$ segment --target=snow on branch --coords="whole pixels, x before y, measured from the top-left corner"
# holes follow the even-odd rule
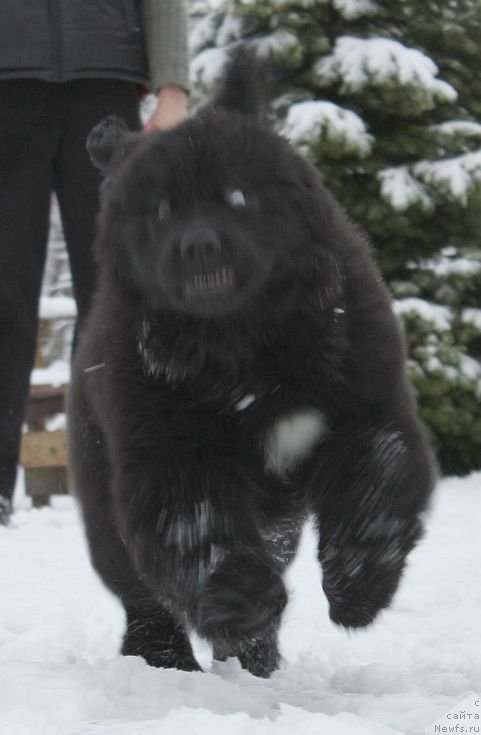
[[[463,205],[467,205],[470,190],[477,184],[481,182],[481,149],[462,155],[440,161],[421,161],[413,167],[413,173],[418,176],[426,183],[440,190],[444,190],[446,194]]]
[[[419,298],[411,297],[393,301],[393,306],[395,313],[399,315],[410,313],[415,313],[424,320],[432,323],[438,329],[442,331],[446,331],[451,329],[451,324],[453,316],[451,309],[448,307],[432,303]]]
[[[464,308],[461,314],[461,321],[466,324],[470,324],[477,329],[481,331],[481,309],[475,308]]]
[[[216,45],[219,47],[223,47],[238,40],[242,39],[243,29],[242,19],[231,14],[227,13],[224,18],[223,21],[218,30],[216,38]]]
[[[323,83],[340,81],[345,92],[356,92],[368,85],[381,86],[390,81],[394,81],[402,87],[419,88],[429,100],[452,101],[457,98],[457,93],[453,87],[446,82],[436,78],[438,71],[436,64],[427,56],[417,49],[408,48],[397,41],[383,38],[363,39],[347,36],[338,38],[332,54],[318,62],[315,70]]]
[[[190,32],[189,39],[190,48],[193,56],[198,53],[203,49],[208,46],[215,43],[217,31],[217,24],[214,14],[208,14],[196,22]]]
[[[303,8],[312,8],[321,4],[325,4],[330,0],[297,0],[297,5]],[[274,9],[281,9],[292,6],[291,0],[270,0],[269,5]],[[239,6],[250,7],[259,5],[259,0],[237,0]]]
[[[461,136],[467,138],[474,137],[472,138],[481,137],[481,124],[475,122],[460,120],[453,120],[434,125],[430,128],[433,132],[437,132],[447,136]]]
[[[372,0],[334,0],[333,2],[334,6],[342,16],[348,20],[353,20],[364,16],[373,14],[379,11],[379,7],[377,3]]]
[[[225,4],[225,0],[206,0],[205,6],[206,5],[208,9],[216,11],[222,9]]]
[[[436,191],[466,206],[468,202],[469,194],[475,185],[481,182],[481,150],[438,161],[422,161],[411,167],[403,166],[388,168],[380,171],[377,176],[381,183],[381,195],[395,210],[404,211],[414,205],[419,205],[425,209],[430,209],[433,205],[432,197],[427,193],[430,188],[432,194]]]
[[[265,58],[271,56],[277,57],[302,56],[301,44],[298,38],[295,34],[285,30],[279,30],[276,32],[256,39],[255,46],[258,54],[260,58]]]
[[[481,257],[476,254],[466,254],[460,255],[457,248],[450,246],[445,246],[439,254],[432,258],[410,261],[406,264],[408,269],[415,271],[419,270],[430,271],[440,277],[445,278],[451,276],[471,276],[481,272]]]
[[[211,89],[215,83],[221,78],[222,72],[227,61],[228,56],[226,51],[218,48],[209,48],[197,55],[192,61],[190,69],[190,76],[195,85],[205,90]]]
[[[413,205],[419,205],[424,209],[428,209],[432,208],[432,201],[426,191],[425,187],[411,175],[407,166],[399,166],[385,169],[381,171],[376,175],[381,182],[381,195],[395,210],[404,211]]]
[[[309,148],[323,140],[337,144],[341,144],[348,152],[363,156],[367,155],[371,150],[373,139],[368,133],[365,125],[361,118],[353,112],[326,101],[304,101],[291,106],[282,132],[295,144],[301,147]]]

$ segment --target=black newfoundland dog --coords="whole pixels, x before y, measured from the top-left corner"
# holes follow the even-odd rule
[[[70,441],[73,483],[82,507],[93,563],[106,585],[120,598],[128,618],[122,653],[143,656],[150,665],[199,671],[187,633],[193,629],[212,643],[215,657],[220,660],[234,654],[253,675],[267,676],[280,664],[276,636],[287,597],[282,574],[293,557],[305,518],[313,513],[319,536],[318,554],[332,621],[347,627],[366,626],[393,598],[408,554],[422,534],[422,518],[433,483],[433,464],[405,375],[404,345],[386,290],[366,244],[325,189],[314,168],[262,122],[254,60],[240,51],[230,64],[216,98],[175,130],[146,135],[129,132],[113,118],[93,130],[87,145],[94,162],[105,174],[96,246],[100,272],[98,293],[76,354],[70,404]]]

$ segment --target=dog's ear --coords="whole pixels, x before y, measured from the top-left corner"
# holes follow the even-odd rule
[[[86,145],[89,156],[94,166],[99,169],[104,176],[110,174],[115,168],[137,144],[141,134],[129,131],[126,124],[121,118],[111,115],[93,128],[87,139]]]
[[[268,107],[266,98],[267,74],[265,66],[258,60],[253,49],[248,48],[244,45],[238,45],[231,54],[217,92],[214,96],[211,105],[215,108],[221,108],[240,113],[263,122],[267,115]]]

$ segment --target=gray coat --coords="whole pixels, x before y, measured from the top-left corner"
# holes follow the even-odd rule
[[[188,87],[187,42],[187,20],[186,3],[178,0],[0,0],[0,78],[31,78],[54,82],[60,82],[82,78],[110,78],[128,80],[157,89],[167,83],[174,83]]]

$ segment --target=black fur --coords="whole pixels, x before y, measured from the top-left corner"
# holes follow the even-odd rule
[[[71,392],[70,437],[73,481],[81,503],[94,566],[109,588],[120,597],[128,615],[123,653],[142,655],[152,665],[198,670],[186,632],[193,627],[213,643],[216,658],[238,655],[243,666],[256,675],[267,676],[278,666],[277,631],[287,597],[281,574],[293,556],[305,517],[314,514],[319,534],[319,555],[332,621],[348,627],[366,626],[392,600],[408,554],[422,533],[421,518],[433,484],[432,461],[406,379],[403,341],[387,293],[365,243],[324,188],[314,168],[290,149],[288,143],[260,124],[252,103],[259,95],[246,92],[253,75],[251,62],[244,55],[235,59],[214,102],[172,131],[136,136],[111,120],[92,133],[88,148],[95,163],[107,173],[96,244],[101,278],[96,300],[76,354]],[[297,439],[291,455],[281,441]]]

